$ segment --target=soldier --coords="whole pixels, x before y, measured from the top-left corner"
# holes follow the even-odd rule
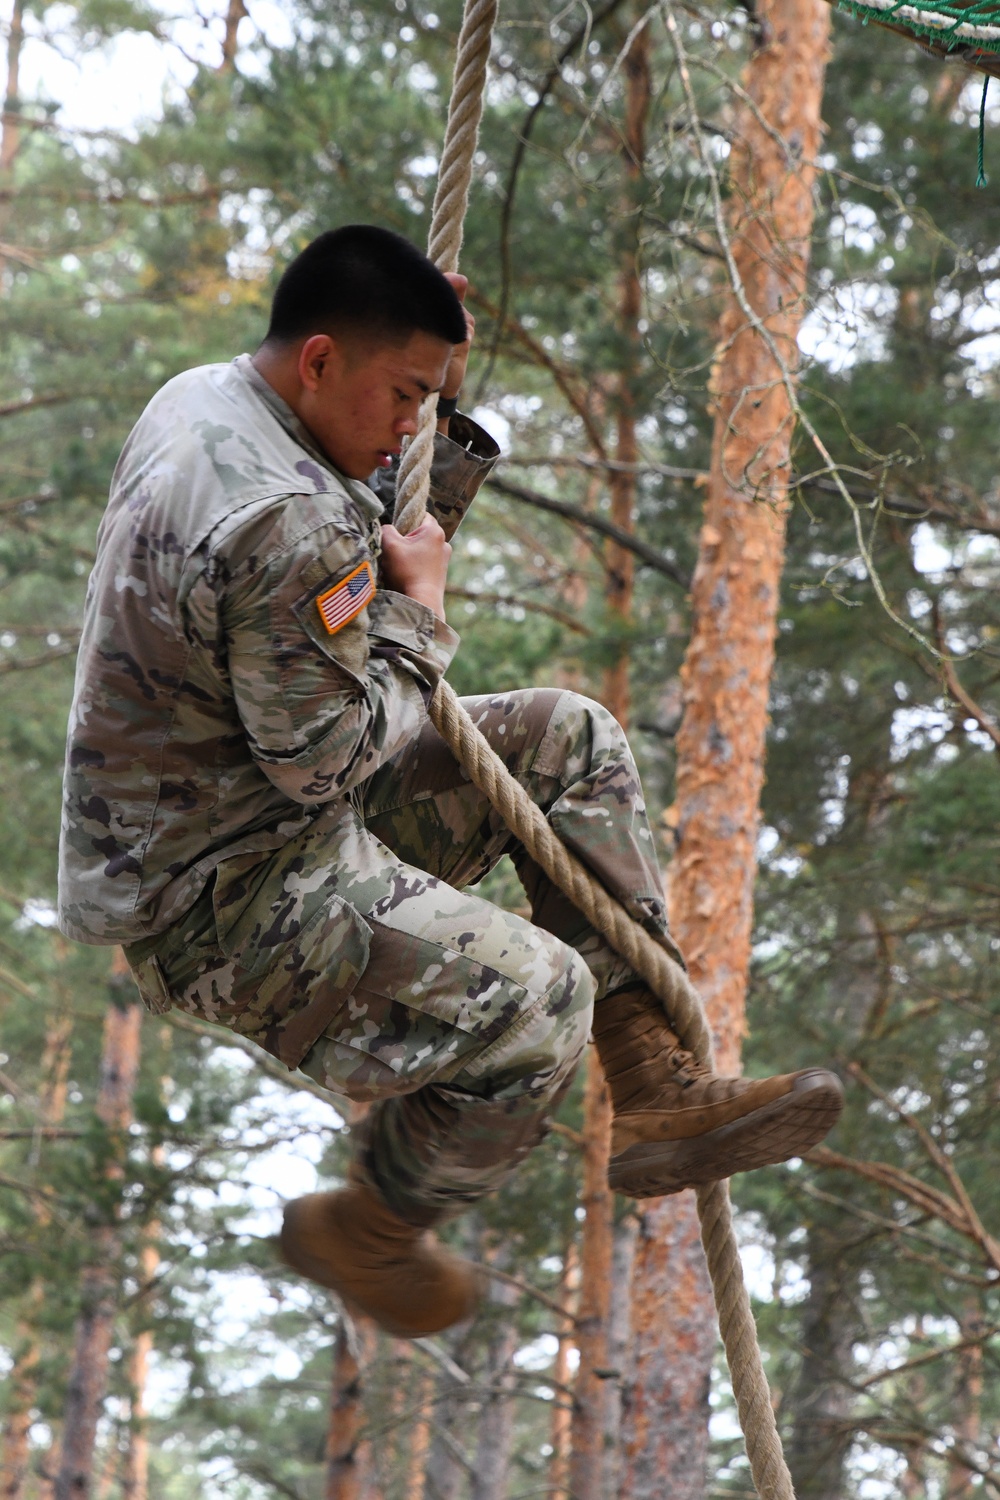
[[[500,1185],[541,1135],[593,1031],[615,1106],[611,1186],[634,1196],[667,1193],[800,1154],[829,1130],[841,1107],[839,1080],[820,1069],[758,1081],[716,1077],[684,1052],[659,1003],[510,836],[429,724],[426,705],[459,644],[443,610],[451,535],[497,456],[495,443],[456,408],[472,335],[461,276],[444,276],[405,239],[366,225],[322,234],[283,273],[258,353],[176,376],[152,399],[127,441],[115,473],[89,588],[69,730],[60,865],[61,929],[82,942],[122,944],[146,1005],[155,1013],[173,1006],[236,1031],[333,1091],[370,1102],[347,1187],[287,1204],[281,1246],[288,1264],[344,1295],[394,1333],[413,1336],[441,1329],[470,1312],[478,1290],[472,1268],[445,1251],[427,1231]],[[465,700],[474,720],[571,849],[670,953],[662,886],[635,766],[621,729],[601,706],[568,691],[526,690]],[[438,400],[431,516],[406,537],[382,519],[397,457],[426,397]],[[532,922],[494,907],[468,889],[509,851],[531,903]]]

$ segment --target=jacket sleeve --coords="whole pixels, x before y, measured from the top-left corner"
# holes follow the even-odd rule
[[[480,488],[494,466],[500,454],[499,446],[483,428],[463,413],[456,413],[450,420],[448,436],[438,433],[435,437],[427,510],[440,522],[447,539],[451,539]],[[390,467],[376,472],[367,481],[383,503],[383,522],[390,523],[393,517],[399,462],[397,458]]]
[[[266,776],[290,799],[307,805],[338,797],[369,776],[421,729],[431,695],[457,649],[458,635],[423,604],[392,591],[379,589],[356,614],[345,587],[354,577],[364,584],[357,597],[364,598],[373,563],[364,531],[328,523],[301,536],[226,589],[222,611],[232,689],[252,755]],[[321,612],[320,602],[333,596],[334,609]]]

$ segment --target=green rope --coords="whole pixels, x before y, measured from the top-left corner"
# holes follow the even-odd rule
[[[988,182],[984,167],[985,114],[988,90],[990,79],[988,74],[984,79],[981,99],[979,119],[978,148],[978,172],[976,184],[977,188],[985,188]]]

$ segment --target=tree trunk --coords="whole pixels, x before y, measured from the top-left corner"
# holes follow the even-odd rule
[[[23,45],[23,35],[24,7],[23,0],[14,0],[8,33],[6,81],[3,104],[3,120],[0,126],[0,174],[6,174],[11,170],[19,148],[21,133],[17,117],[20,111],[19,84],[20,57]]]
[[[575,1321],[560,1333],[553,1368],[555,1396],[550,1435],[552,1456],[549,1467],[548,1483],[551,1500],[569,1500],[570,1462],[572,1449],[571,1426],[572,1411],[568,1399],[571,1372],[570,1365],[571,1352],[576,1344]],[[569,1317],[575,1320],[579,1307],[580,1265],[575,1243],[571,1242],[565,1256],[559,1299]]]
[[[695,1500],[704,1492],[710,1376],[716,1329],[713,1301],[701,1249],[697,1217],[689,1194],[680,1199],[652,1201],[639,1212],[632,1301],[633,1371],[625,1391],[624,1472],[622,1494],[632,1500],[658,1500],[666,1493],[674,1500]]]
[[[854,1305],[858,1268],[843,1265],[843,1225],[835,1216],[828,1233],[821,1222],[809,1225],[807,1251],[810,1290],[801,1321],[802,1360],[789,1404],[795,1416],[786,1456],[799,1500],[840,1500],[844,1492],[844,1465],[854,1434],[849,1418],[855,1398],[846,1376],[859,1321]]]
[[[149,1447],[146,1423],[145,1395],[153,1346],[153,1334],[150,1328],[141,1328],[135,1337],[131,1354],[129,1376],[131,1408],[129,1430],[129,1443],[123,1467],[122,1500],[148,1500]],[[140,1257],[140,1268],[143,1285],[150,1286],[155,1279],[160,1263],[160,1257],[155,1243],[160,1231],[160,1224],[154,1220],[146,1230]],[[164,1158],[163,1147],[156,1147],[153,1154],[153,1164],[162,1165]]]
[[[150,1329],[142,1329],[135,1338],[130,1363],[130,1384],[132,1390],[129,1443],[124,1459],[121,1491],[123,1500],[148,1500],[148,1436],[146,1430],[145,1388],[148,1378],[150,1357],[153,1349],[153,1335]],[[154,1250],[147,1259],[148,1246],[142,1256],[142,1270],[144,1281],[154,1274],[159,1260]]]
[[[372,1494],[370,1445],[363,1435],[364,1421],[363,1399],[365,1370],[373,1358],[376,1338],[375,1325],[367,1318],[352,1319],[343,1311],[335,1342],[330,1415],[326,1453],[326,1477],[323,1500],[365,1500]]]
[[[410,1427],[410,1440],[404,1480],[403,1500],[424,1500],[426,1484],[426,1470],[430,1446],[432,1401],[434,1390],[434,1378],[430,1371],[421,1371],[417,1380],[417,1398],[419,1406]]]
[[[3,1500],[22,1500],[29,1466],[29,1434],[32,1423],[31,1411],[36,1393],[36,1378],[39,1350],[32,1314],[41,1310],[34,1286],[29,1294],[29,1316],[18,1323],[17,1351],[9,1379],[9,1412],[4,1435],[3,1465],[0,1474],[0,1495]]]
[[[3,119],[0,123],[0,186],[6,188],[12,186],[13,168],[21,143],[21,129],[18,119],[21,107],[20,94],[20,61],[23,44],[24,0],[13,0],[13,4],[8,32],[6,81],[3,99]],[[0,211],[0,240],[6,238],[4,232],[9,210]],[[6,261],[0,252],[0,279],[3,275]]]
[[[223,74],[235,71],[235,63],[238,47],[238,29],[240,21],[249,15],[243,0],[229,0],[225,21],[225,28],[221,62],[218,71]]]
[[[43,1458],[38,1462],[36,1486],[32,1500],[54,1500],[54,1489],[61,1446],[61,1430],[58,1424],[53,1424],[51,1442]]]
[[[61,1460],[54,1487],[54,1500],[78,1500],[91,1492],[95,1436],[107,1385],[108,1359],[117,1304],[119,1236],[116,1211],[112,1210],[94,1232],[94,1254],[81,1279],[81,1309],[77,1319],[64,1418]],[[103,1054],[95,1113],[108,1131],[108,1155],[105,1171],[109,1181],[118,1181],[123,1176],[127,1133],[138,1070],[142,1006],[118,994],[111,1000],[105,1017]],[[122,978],[123,957],[116,955],[115,974]]]
[[[730,293],[722,315],[713,377],[714,429],[710,474],[692,596],[692,631],[682,675],[685,711],[677,746],[677,852],[669,880],[672,928],[706,1004],[722,1071],[738,1068],[750,950],[753,889],[768,702],[784,547],[792,415],[784,374],[769,346]],[[813,216],[812,196],[829,25],[829,9],[818,0],[760,0],[756,13],[765,42],[749,61],[743,81],[748,101],[737,106],[731,160],[730,243],[747,300],[793,379]],[[709,1383],[716,1325],[690,1193],[643,1207],[635,1285],[636,1377],[632,1389],[625,1493],[633,1500],[669,1492],[674,1500],[695,1500],[704,1493]]]
[[[957,1352],[953,1406],[953,1429],[964,1453],[974,1452],[983,1445],[982,1420],[982,1401],[984,1385],[984,1351],[982,1342],[974,1342]],[[960,1452],[949,1454],[945,1500],[970,1500],[980,1492],[972,1471],[961,1460]],[[970,1296],[959,1328],[963,1338],[987,1335],[987,1322],[978,1298]]]
[[[630,1212],[615,1225],[613,1235],[611,1291],[608,1319],[608,1354],[609,1372],[604,1416],[602,1493],[605,1500],[616,1500],[621,1492],[622,1453],[621,1449],[624,1397],[630,1378],[632,1333],[631,1324],[631,1293],[638,1232],[638,1217]]]
[[[605,1368],[607,1360],[607,1326],[612,1265],[613,1221],[613,1197],[607,1182],[611,1116],[610,1099],[596,1050],[592,1047],[588,1050],[584,1110],[583,1188],[581,1203],[585,1213],[581,1248],[580,1297],[576,1339],[580,1359],[572,1393],[570,1492],[574,1500],[601,1500],[601,1451],[606,1383],[597,1372]]]
[[[94,1488],[94,1500],[109,1500],[117,1476],[122,1455],[119,1445],[119,1431],[116,1425],[109,1436],[97,1482]]]
[[[640,193],[646,150],[646,129],[651,96],[650,57],[650,24],[648,20],[634,35],[625,57],[625,121],[623,151],[625,198],[623,206],[627,229],[620,274],[617,324],[628,358],[616,384],[616,462],[624,467],[611,471],[611,521],[623,530],[633,531],[636,474],[625,465],[635,465],[638,459],[633,382],[641,346],[639,324],[642,308],[642,288],[638,272]],[[610,612],[627,624],[632,614],[635,557],[632,552],[610,541],[605,551],[608,570],[607,601]],[[603,702],[625,728],[630,706],[628,652],[622,649],[606,675]]]
[[[463,1489],[464,1478],[472,1472],[472,1464],[458,1435],[465,1436],[468,1425],[467,1384],[442,1369],[436,1379],[434,1403],[428,1410],[431,1420],[431,1442],[425,1473],[425,1500],[457,1500]],[[452,1329],[438,1340],[459,1369],[465,1368],[464,1333]],[[464,1249],[476,1259],[480,1258],[480,1244],[477,1224],[474,1218],[464,1220]]]
[[[17,1353],[9,1379],[10,1391],[0,1484],[1,1500],[23,1500],[29,1465],[29,1437],[37,1388],[37,1368],[40,1355],[37,1328],[45,1299],[45,1283],[36,1278],[27,1293],[24,1313],[18,1324]],[[43,1126],[57,1126],[64,1117],[71,1048],[72,1018],[67,1012],[56,1016],[47,1030],[41,1065],[42,1086],[38,1119]],[[44,1200],[38,1199],[34,1206],[34,1216],[40,1228],[50,1219]]]
[[[490,1300],[497,1310],[487,1344],[485,1364],[480,1378],[485,1391],[480,1408],[476,1454],[470,1492],[471,1500],[504,1500],[507,1494],[514,1415],[512,1358],[518,1345],[518,1332],[511,1313],[518,1295],[515,1289],[497,1280],[491,1287]]]
[[[864,1263],[857,1246],[857,1224],[832,1205],[818,1202],[812,1206],[804,1254],[810,1290],[800,1310],[801,1364],[782,1407],[790,1429],[786,1452],[798,1500],[839,1500],[850,1482],[844,1470],[855,1430],[850,1419],[855,1406],[853,1348],[866,1334],[858,1279]],[[832,1019],[845,1052],[849,1054],[868,1036],[876,1035],[891,994],[890,964],[875,912],[847,901],[837,911],[835,940],[825,988],[834,999]],[[875,856],[880,825],[884,822],[892,788],[893,711],[890,705],[882,718],[866,725],[866,751],[852,753],[840,845],[861,855]]]
[[[585,1214],[581,1267],[581,1299],[577,1333],[580,1361],[574,1389],[570,1489],[573,1500],[602,1500],[606,1493],[606,1443],[612,1392],[606,1372],[609,1366],[608,1326],[613,1270],[613,1196],[607,1185],[612,1110],[596,1051],[590,1051],[587,1066],[583,1203]],[[641,341],[638,327],[643,297],[637,266],[639,193],[645,155],[646,127],[650,101],[649,22],[634,34],[625,57],[624,212],[627,229],[619,279],[617,325],[629,357],[620,372],[615,391],[616,461],[624,467],[611,471],[611,520],[624,531],[631,532],[634,524],[635,471],[623,466],[635,465],[638,455],[633,384]],[[609,613],[627,626],[633,614],[634,554],[611,541],[604,550],[608,574],[606,600]],[[627,731],[630,710],[629,653],[623,644],[605,675],[601,701]]]

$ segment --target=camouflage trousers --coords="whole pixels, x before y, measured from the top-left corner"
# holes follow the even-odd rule
[[[417,738],[375,773],[352,799],[327,804],[310,828],[274,854],[243,855],[221,866],[211,891],[165,941],[136,945],[133,961],[155,950],[173,1004],[247,1034],[333,1092],[373,1104],[359,1133],[362,1166],[397,1213],[415,1224],[457,1211],[498,1187],[544,1132],[546,1118],[568,1086],[587,1041],[594,1001],[634,979],[628,968],[525,853],[428,723]],[[570,692],[531,690],[463,700],[474,721],[567,844],[656,939],[670,948],[661,881],[635,764],[620,726],[601,706]],[[532,921],[499,908],[469,889],[509,852],[530,903]]]

